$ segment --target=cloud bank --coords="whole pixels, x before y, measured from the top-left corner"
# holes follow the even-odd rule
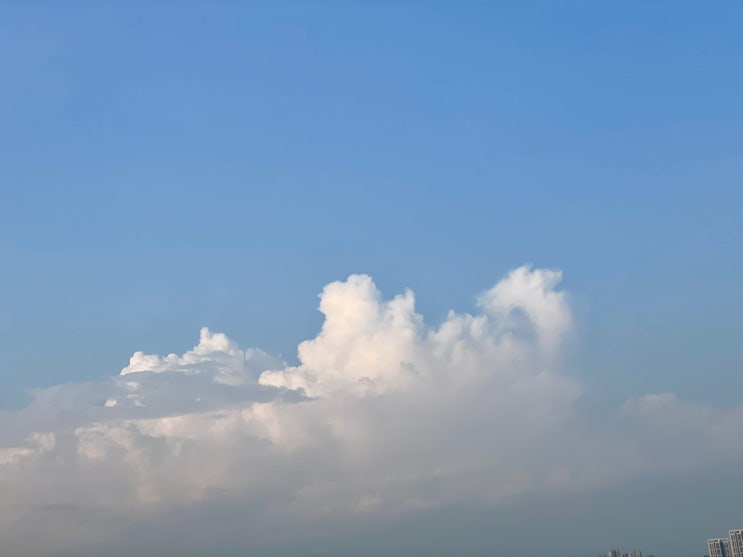
[[[331,521],[350,516],[399,517],[453,505],[493,506],[532,494],[590,491],[653,470],[674,470],[703,466],[707,459],[736,463],[743,460],[743,408],[721,409],[685,403],[670,394],[648,394],[592,416],[582,406],[583,390],[564,368],[561,352],[573,333],[571,311],[557,271],[520,267],[478,297],[476,314],[451,312],[439,326],[427,326],[416,310],[411,290],[385,301],[370,276],[358,275],[325,286],[319,300],[325,320],[319,335],[298,345],[298,366],[290,366],[258,349],[242,349],[229,337],[202,328],[198,344],[182,355],[157,356],[135,352],[120,374],[103,383],[71,384],[38,390],[28,408],[3,414],[0,441],[0,534],[15,555],[49,555],[104,540],[137,521],[158,520],[193,506],[235,498],[261,520],[275,524]]]

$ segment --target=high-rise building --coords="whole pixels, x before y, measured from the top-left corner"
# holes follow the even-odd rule
[[[730,557],[743,557],[743,529],[736,530],[729,530],[729,541],[731,553]]]
[[[732,557],[729,538],[713,538],[707,540],[708,551],[709,553],[709,557]]]

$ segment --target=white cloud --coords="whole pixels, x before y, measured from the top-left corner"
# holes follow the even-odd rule
[[[672,395],[648,395],[628,402],[617,412],[587,419],[576,405],[583,389],[562,370],[560,348],[572,330],[571,312],[564,293],[558,290],[560,272],[519,267],[478,298],[479,314],[451,313],[438,327],[428,327],[416,312],[412,291],[385,301],[369,276],[355,275],[324,287],[319,306],[326,319],[318,336],[298,345],[299,366],[290,367],[257,349],[243,350],[225,335],[202,329],[198,345],[181,356],[135,353],[120,375],[100,384],[66,385],[38,391],[30,407],[4,416],[6,446],[0,450],[0,535],[12,537],[18,523],[2,519],[11,515],[40,521],[38,508],[51,506],[116,518],[116,523],[139,519],[230,493],[275,518],[408,513],[449,504],[489,504],[528,493],[588,489],[655,468],[700,464],[694,445],[727,459],[743,458],[740,449],[731,450],[727,440],[740,441],[743,410],[724,411],[681,403]]]
[[[164,357],[156,355],[147,355],[140,351],[134,353],[128,365],[121,372],[121,376],[146,372],[161,373],[205,374],[211,376],[214,382],[229,385],[239,385],[253,378],[268,365],[276,365],[276,361],[259,349],[241,350],[236,343],[223,334],[212,332],[205,327],[200,330],[199,343],[192,349],[180,356],[172,353]],[[136,387],[136,382],[129,382],[127,384]]]

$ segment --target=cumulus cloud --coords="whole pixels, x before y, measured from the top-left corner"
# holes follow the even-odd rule
[[[128,365],[120,372],[122,376],[139,373],[180,373],[190,375],[208,375],[214,382],[227,385],[240,385],[252,379],[268,367],[278,365],[276,361],[260,349],[241,350],[236,343],[223,334],[211,332],[207,327],[201,329],[198,345],[181,356],[172,353],[164,357],[156,355],[147,355],[140,351],[134,353]]]
[[[197,346],[182,355],[147,355],[137,351],[118,375],[105,382],[40,389],[28,409],[3,414],[4,429],[0,451],[0,534],[11,539],[21,519],[33,522],[49,516],[48,509],[65,509],[65,520],[94,511],[98,519],[111,516],[112,522],[95,530],[98,536],[127,522],[228,496],[240,498],[276,521],[322,516],[404,514],[454,504],[491,504],[528,493],[587,489],[655,468],[698,465],[700,459],[691,448],[695,442],[726,459],[743,458],[726,440],[740,439],[743,410],[726,411],[682,403],[672,395],[648,395],[630,401],[598,420],[587,420],[577,404],[583,389],[563,368],[560,349],[573,330],[567,295],[558,289],[561,273],[521,266],[479,296],[476,314],[450,312],[441,325],[427,326],[416,310],[411,290],[385,301],[369,275],[353,275],[323,288],[319,308],[326,320],[317,336],[298,345],[298,366],[289,366],[257,349],[244,350],[225,335],[202,329]],[[91,522],[81,519],[33,550],[40,555],[80,537]]]

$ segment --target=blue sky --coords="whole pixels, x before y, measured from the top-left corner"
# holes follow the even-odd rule
[[[741,402],[742,223],[743,129],[743,6],[736,2],[550,3],[423,2],[135,3],[4,4],[0,9],[0,249],[0,379],[0,408],[17,409],[29,404],[29,389],[107,379],[125,367],[133,351],[180,354],[196,344],[201,326],[226,333],[243,347],[257,346],[296,365],[298,342],[316,336],[322,324],[317,295],[326,283],[367,272],[387,299],[411,287],[418,310],[432,326],[445,320],[448,311],[473,312],[477,296],[519,265],[561,269],[575,324],[564,373],[581,384],[595,405],[615,405],[647,393],[673,392],[690,403],[731,407]]]
[[[372,274],[385,292],[414,288],[421,312],[436,322],[450,309],[471,309],[474,295],[514,266],[526,263],[564,269],[566,286],[578,302],[581,333],[578,369],[609,396],[674,387],[702,400],[729,399],[707,376],[740,389],[741,268],[741,73],[740,6],[724,2],[712,10],[701,3],[648,3],[641,5],[475,3],[463,6],[439,4],[310,3],[231,5],[6,5],[2,11],[2,145],[0,226],[2,333],[4,404],[13,404],[28,387],[99,377],[122,368],[132,350],[180,351],[203,324],[292,359],[297,342],[312,335],[320,322],[314,297],[324,283],[358,271]]]

